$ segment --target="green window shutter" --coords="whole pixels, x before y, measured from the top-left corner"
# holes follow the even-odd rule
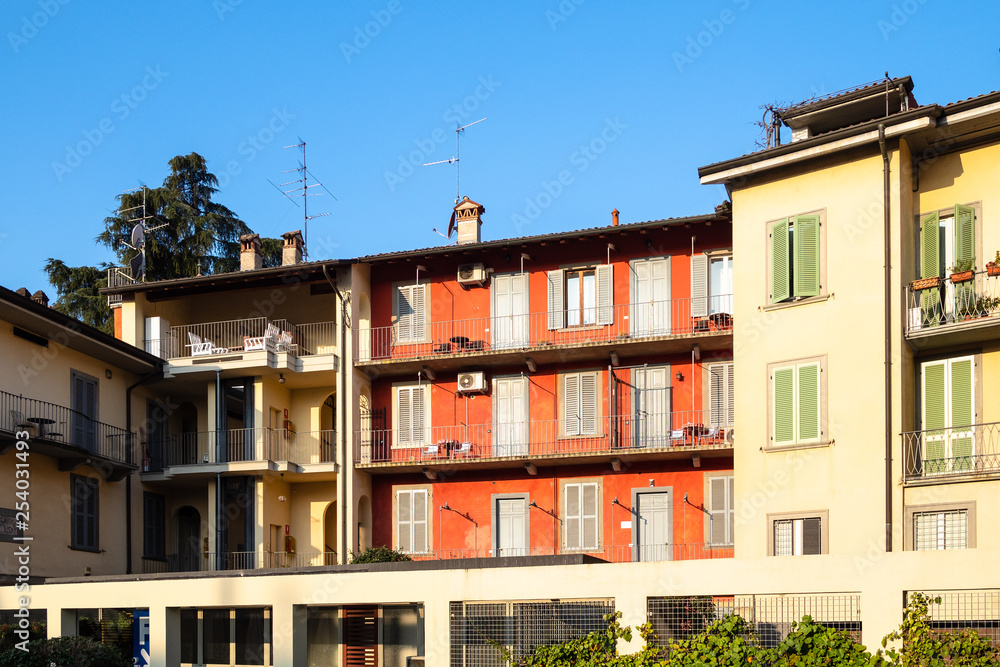
[[[788,299],[791,295],[790,291],[789,276],[788,219],[774,223],[771,227],[770,249],[771,257],[771,302],[776,303]]]
[[[795,368],[790,366],[775,370],[772,379],[773,403],[773,429],[772,427],[774,445],[785,445],[794,443],[795,432],[794,425],[794,380]]]
[[[974,228],[975,212],[974,208],[968,206],[956,205],[954,214],[955,228],[955,256],[956,264],[963,262],[971,262],[975,259]]]
[[[793,235],[794,255],[794,295],[800,297],[816,296],[820,294],[820,220],[818,215],[802,215],[795,218]]]
[[[971,357],[951,360],[950,364],[951,404],[950,418],[951,456],[955,470],[972,470],[973,434],[975,429],[971,425],[975,422],[973,403],[973,361]]]
[[[946,363],[942,361],[923,363],[922,370],[923,392],[923,410],[924,468],[927,473],[943,472],[945,466],[945,434],[944,429],[946,421],[945,394],[945,375]]]
[[[797,385],[798,413],[798,424],[797,443],[816,441],[820,439],[820,365],[815,363],[801,365],[797,367],[798,380]]]
[[[920,220],[921,234],[921,278],[928,278],[940,275],[939,244],[939,217],[937,212],[925,216]]]

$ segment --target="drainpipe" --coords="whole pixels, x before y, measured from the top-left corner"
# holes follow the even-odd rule
[[[323,272],[324,276],[338,297],[340,322],[338,348],[341,353],[341,362],[337,370],[338,375],[337,390],[340,406],[338,413],[340,461],[338,472],[338,503],[340,516],[339,527],[341,535],[341,552],[336,559],[341,562],[346,562],[346,556],[350,547],[347,518],[349,515],[347,505],[347,469],[353,470],[353,465],[348,466],[347,419],[346,375],[348,366],[346,356],[349,352],[346,347],[347,302],[345,297],[329,274],[327,264],[323,264]],[[416,277],[419,282],[419,269]],[[350,367],[353,373],[353,363]]]
[[[126,519],[126,574],[132,574],[132,505],[131,501],[132,477],[131,473],[126,476],[126,497],[125,501]],[[126,389],[126,432],[131,439],[132,423],[131,394],[134,389],[150,380],[159,376],[162,371],[162,365],[158,365],[156,372],[144,376]]]
[[[890,218],[890,160],[885,141],[885,124],[880,124],[878,128],[879,134],[879,146],[883,162],[883,182],[884,236],[883,241],[884,263],[884,362],[885,412],[886,416],[885,429],[885,536],[887,553],[892,552],[893,523],[892,500],[892,456],[893,448],[892,425],[892,383],[891,298],[892,294],[891,277]]]
[[[221,473],[217,472],[216,477],[216,557],[216,570],[221,572],[224,568],[224,531],[223,518],[225,514],[223,506],[224,496],[221,483]],[[226,417],[225,398],[222,391],[221,370],[216,369],[216,425],[215,429],[216,441],[215,454],[217,463],[222,462],[221,449],[223,445],[223,421]]]

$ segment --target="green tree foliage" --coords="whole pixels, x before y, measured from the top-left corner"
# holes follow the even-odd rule
[[[807,615],[798,623],[793,624],[792,631],[773,652],[771,663],[774,667],[811,667],[844,666],[889,667],[881,655],[871,655],[863,645],[856,642],[848,633],[815,623],[811,617]]]
[[[1000,658],[994,646],[974,630],[939,631],[932,628],[929,621],[930,616],[929,609],[931,604],[941,604],[941,598],[932,598],[920,593],[911,594],[900,628],[881,641],[885,654],[893,666],[904,667],[977,667],[996,666]],[[902,646],[898,651],[887,647],[888,642],[901,642]]]
[[[60,260],[49,258],[45,266],[49,281],[57,289],[57,299],[53,306],[57,311],[108,333],[112,333],[113,323],[106,296],[99,294],[98,290],[106,286],[106,266],[98,267],[85,266],[77,267],[70,267]]]

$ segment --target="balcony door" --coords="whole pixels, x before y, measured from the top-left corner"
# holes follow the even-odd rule
[[[630,331],[633,336],[642,336],[668,334],[671,330],[670,271],[670,257],[658,257],[654,258],[632,260],[630,264],[631,282],[631,322]]]
[[[923,450],[922,455],[924,473],[929,475],[957,472],[972,472],[975,468],[976,445],[975,438],[975,360],[972,355],[925,362],[921,364]]]
[[[494,554],[498,557],[528,555],[528,502],[526,497],[516,498],[496,498],[495,523],[496,529]]]
[[[218,461],[226,462],[264,460],[268,458],[264,450],[264,442],[259,443],[260,447],[256,441],[254,425],[254,416],[255,410],[253,393],[254,387],[253,378],[239,378],[225,382],[224,397],[225,414],[222,451],[217,453]]]
[[[633,503],[635,515],[634,542],[634,559],[643,562],[672,560],[671,528],[672,493],[669,489],[635,493]]]
[[[527,378],[520,376],[494,377],[493,400],[493,455],[498,457],[507,456],[526,456],[529,452],[528,423],[528,385]]]
[[[652,366],[632,369],[633,387],[633,447],[660,447],[669,445],[671,433],[671,391],[669,378],[670,366]]]
[[[72,444],[91,452],[95,452],[97,447],[97,436],[96,423],[98,415],[98,379],[73,371],[72,376],[71,396],[72,410]]]
[[[491,282],[492,318],[491,327],[491,343],[493,349],[523,348],[529,346],[528,287],[528,275],[521,273],[512,274],[493,274]]]

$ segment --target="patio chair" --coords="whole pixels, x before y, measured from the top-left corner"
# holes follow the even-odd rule
[[[33,423],[27,421],[24,415],[20,411],[14,410],[10,410],[11,417],[14,431],[24,431],[29,429],[33,432],[36,427]]]
[[[191,356],[203,356],[222,353],[228,353],[230,349],[226,348],[216,347],[212,341],[207,338],[203,339],[198,335],[188,332],[189,342],[190,344],[186,346],[192,349]]]

